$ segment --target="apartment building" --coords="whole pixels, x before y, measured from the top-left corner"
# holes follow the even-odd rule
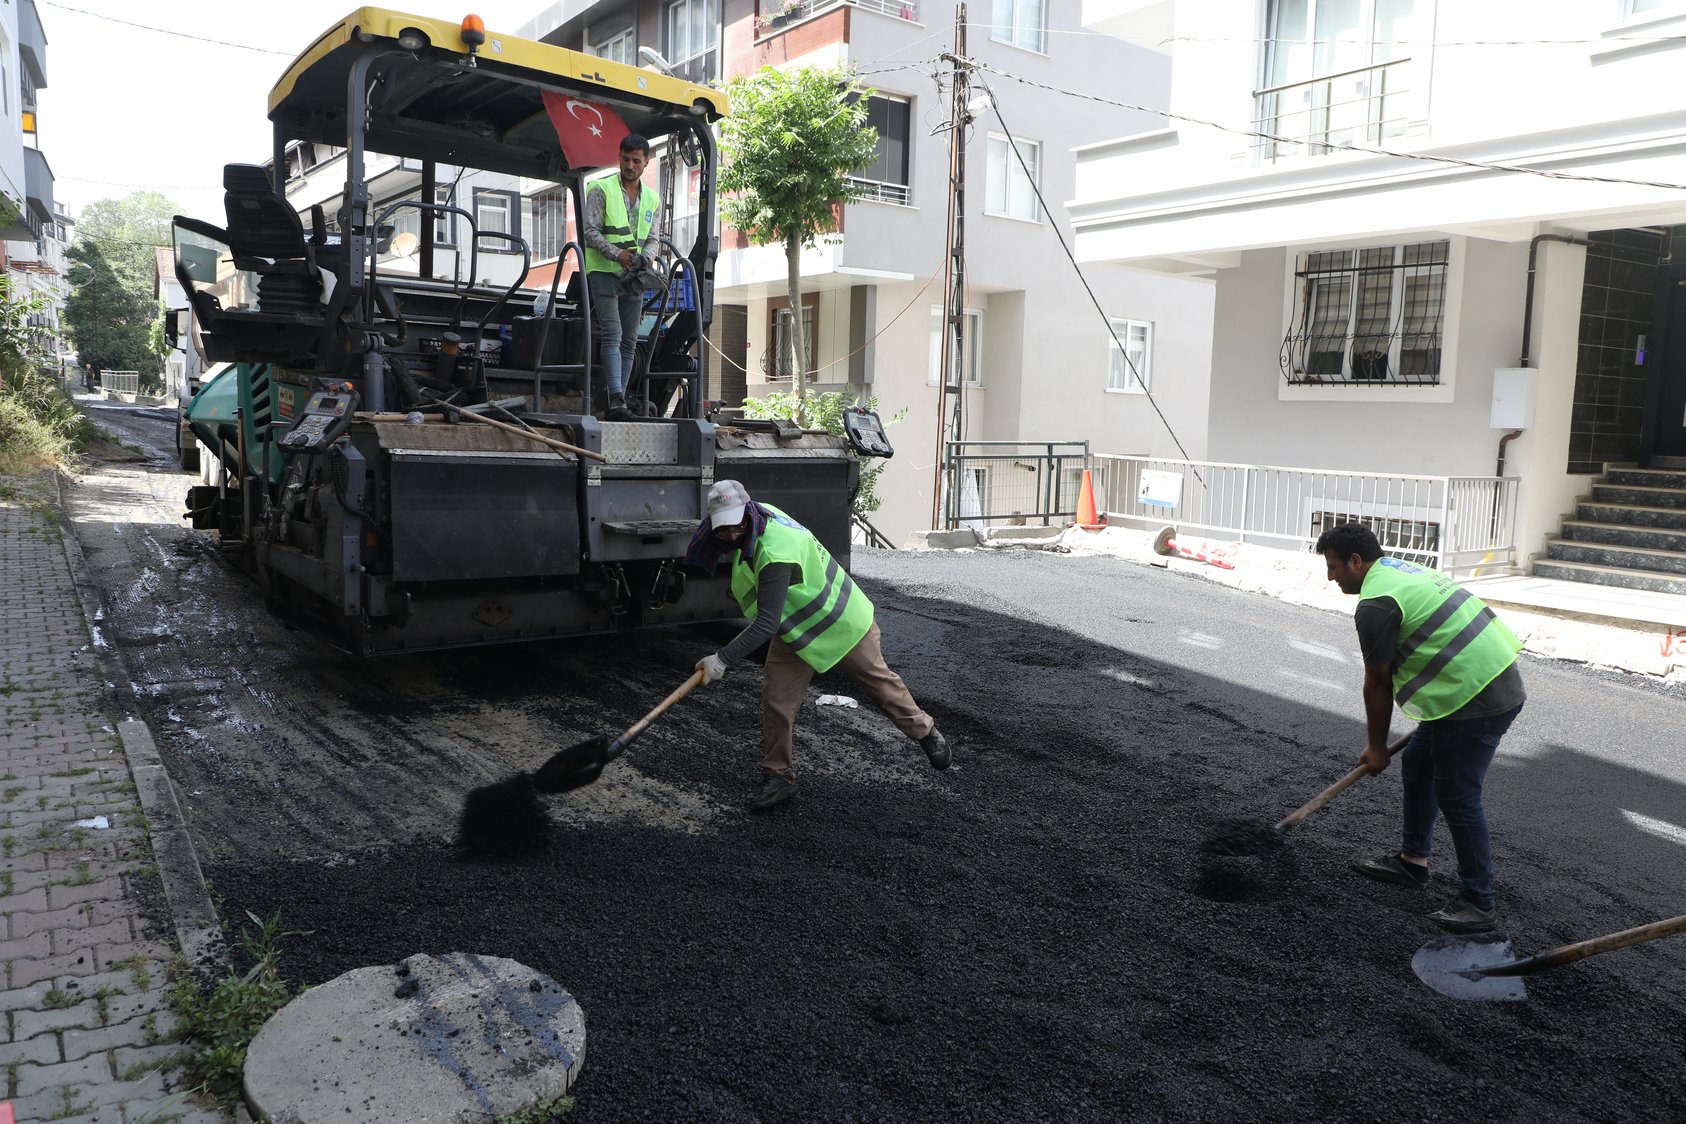
[[[3,254],[10,295],[17,297],[39,293],[47,298],[47,307],[32,317],[32,325],[40,330],[39,352],[53,354],[60,310],[68,291],[64,257],[71,221],[53,197],[54,178],[45,154],[40,148],[37,91],[46,86],[46,37],[33,0],[19,0],[0,6],[0,196],[0,207],[4,208]]]
[[[967,342],[956,375],[965,380],[968,440],[1088,440],[1099,450],[1147,452],[1174,447],[1131,369],[1150,386],[1185,447],[1202,456],[1212,288],[1205,283],[1110,268],[1089,271],[1096,297],[1132,356],[1127,364],[1054,234],[1070,234],[1063,203],[1073,195],[1071,148],[1115,131],[1149,128],[1152,117],[1102,107],[999,75],[1015,75],[1054,89],[1087,89],[1146,102],[1163,99],[1168,73],[1163,55],[1082,31],[1075,6],[1031,0],[975,0],[969,5],[967,54],[998,69],[986,77],[994,95],[975,99],[967,146]],[[767,66],[856,64],[873,89],[868,117],[879,132],[878,160],[859,177],[866,197],[843,208],[840,233],[801,255],[805,389],[876,396],[883,417],[906,416],[888,431],[898,451],[877,486],[884,505],[872,519],[894,543],[931,524],[937,443],[937,357],[948,193],[947,68],[936,56],[954,42],[955,0],[566,0],[544,8],[519,34],[624,62],[661,66],[689,80],[714,83]],[[793,372],[782,369],[781,326],[790,316],[782,246],[751,247],[740,231],[722,230],[708,396],[730,401],[791,387]],[[988,476],[1012,465],[974,469],[977,493],[989,514],[1006,514],[1037,499]],[[674,174],[671,198],[679,244],[688,244],[696,203],[683,174]],[[522,185],[518,224],[538,219],[543,185]],[[1075,507],[1075,470],[1059,483],[1065,511]],[[667,163],[658,152],[651,178],[666,183]]]
[[[1216,288],[1205,428],[1212,459],[1382,473],[1522,477],[1516,536],[1522,555],[1556,553],[1559,522],[1613,465],[1664,465],[1686,454],[1686,273],[1686,174],[1686,91],[1674,76],[1686,49],[1684,0],[1487,0],[1083,0],[1084,26],[1160,49],[1171,65],[1169,118],[1158,127],[1115,135],[1077,150],[1074,216],[1079,259],[1166,277],[1206,277]],[[1651,509],[1671,503],[1657,478],[1622,503]]]

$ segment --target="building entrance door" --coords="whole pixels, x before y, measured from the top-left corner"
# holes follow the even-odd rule
[[[1659,365],[1658,412],[1652,421],[1651,456],[1686,457],[1686,278],[1674,278],[1668,286],[1663,352]]]

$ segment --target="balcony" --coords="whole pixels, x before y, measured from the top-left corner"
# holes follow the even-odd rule
[[[911,204],[911,189],[909,185],[893,183],[851,176],[847,178],[848,184],[860,193],[853,202],[872,201],[896,204],[905,206]]]
[[[919,0],[794,0],[781,4],[779,0],[762,0],[758,34],[763,37],[779,33],[787,27],[841,8],[857,8],[911,21],[917,21]]]
[[[25,147],[25,193],[33,227],[54,220],[54,199],[53,195],[54,177],[44,155],[37,149]]]
[[[1254,130],[1263,135],[1257,149],[1263,162],[1305,155],[1316,156],[1340,150],[1344,146],[1380,143],[1407,132],[1409,114],[1408,79],[1410,58],[1260,90],[1255,95]]]
[[[35,87],[45,87],[48,83],[45,69],[46,47],[46,38],[33,0],[22,0],[18,12],[18,47],[19,57]]]

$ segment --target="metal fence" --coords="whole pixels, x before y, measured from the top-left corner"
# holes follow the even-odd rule
[[[1516,565],[1515,520],[1519,478],[1404,476],[1098,454],[1092,460],[1097,506],[1113,525],[1134,524],[1147,529],[1169,524],[1213,538],[1256,543],[1281,549],[1311,549],[1322,530],[1344,522],[1361,522],[1374,529],[1386,553],[1419,561],[1451,574],[1483,566]]]
[[[139,394],[139,371],[129,371],[105,370],[100,373],[100,385],[104,390],[116,393]]]
[[[949,441],[942,486],[941,527],[969,526],[980,530],[992,524],[1021,525],[1034,522],[1043,525],[1070,521],[1075,515],[1082,474],[1090,461],[1087,441],[1022,442],[1006,441]]]

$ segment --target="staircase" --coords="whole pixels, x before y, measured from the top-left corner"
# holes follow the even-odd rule
[[[1614,468],[1578,502],[1573,518],[1563,520],[1560,536],[1547,541],[1545,555],[1533,563],[1531,573],[1538,577],[1655,592],[1686,595],[1686,468]]]

